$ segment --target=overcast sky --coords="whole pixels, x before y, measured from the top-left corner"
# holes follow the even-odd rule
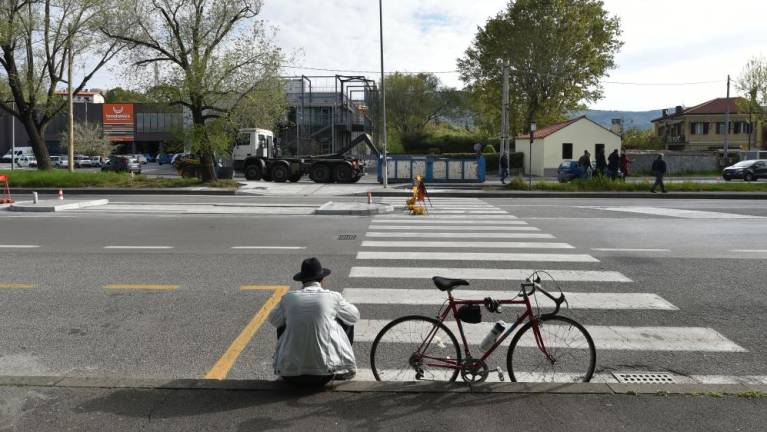
[[[746,60],[755,55],[767,54],[767,0],[604,0],[609,12],[621,18],[625,44],[617,58],[617,67],[605,81],[651,83],[668,83],[718,81],[710,84],[682,86],[636,86],[605,83],[605,97],[591,106],[596,109],[645,110],[682,105],[691,106],[709,99],[726,95],[726,74],[739,75]],[[378,2],[374,0],[267,0],[261,17],[279,28],[278,42],[287,50],[300,52],[295,63],[307,66],[332,69],[374,71],[379,69],[378,32]],[[507,0],[384,0],[384,25],[385,63],[387,71],[451,71],[456,69],[456,61],[470,44],[479,26],[506,6]],[[457,74],[439,74],[446,85],[461,87]],[[316,71],[288,69],[290,73],[322,74]]]
[[[605,98],[591,105],[591,109],[646,110],[682,105],[691,106],[725,94],[727,74],[738,76],[748,58],[767,53],[767,0],[605,0],[606,9],[621,18],[625,45],[617,57],[617,67],[605,81],[640,83],[718,82],[698,85],[625,85],[605,82]],[[278,42],[286,51],[296,53],[294,64],[318,68],[360,71],[379,71],[378,2],[373,0],[266,0],[261,16],[268,24],[278,27]],[[508,0],[384,0],[384,34],[386,70],[410,72],[423,71],[455,71],[457,61],[471,42],[479,26],[506,6]],[[109,72],[103,71],[94,82],[94,86],[109,87],[118,84]],[[438,74],[447,86],[462,87],[456,73]],[[288,68],[284,74],[322,75],[335,73]],[[378,74],[366,73],[371,78],[378,79]]]

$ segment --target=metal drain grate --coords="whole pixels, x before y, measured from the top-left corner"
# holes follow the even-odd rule
[[[671,384],[677,382],[673,375],[668,373],[660,372],[632,373],[634,372],[612,372],[613,376],[621,383],[630,384]]]
[[[352,234],[340,234],[342,235],[338,235],[338,240],[355,240],[357,236],[358,235]]]

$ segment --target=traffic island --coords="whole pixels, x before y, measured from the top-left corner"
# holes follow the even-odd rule
[[[359,216],[364,216],[380,214],[386,214],[394,212],[394,207],[390,205],[374,203],[369,204],[364,203],[335,202],[331,201],[324,204],[315,211],[315,215],[336,215]]]
[[[24,212],[56,212],[69,210],[73,210],[91,207],[107,205],[109,201],[108,199],[86,200],[66,200],[55,199],[51,200],[41,200],[36,203],[32,202],[22,202],[11,204],[8,209],[11,211]]]

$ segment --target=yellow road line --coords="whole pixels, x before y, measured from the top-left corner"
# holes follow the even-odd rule
[[[173,290],[177,289],[180,285],[172,285],[150,284],[111,284],[103,286],[106,289],[125,289],[148,290]]]
[[[35,284],[28,284],[10,283],[6,284],[2,283],[0,283],[0,289],[20,289],[35,288]]]
[[[207,373],[204,378],[221,380],[225,378],[244,349],[261,326],[266,319],[273,308],[277,305],[284,294],[288,291],[289,287],[284,285],[268,286],[261,286],[266,288],[253,288],[253,285],[240,287],[246,289],[263,290],[273,290],[273,294],[270,297],[258,312],[250,321],[232,343],[221,357]]]
[[[239,290],[260,290],[258,291],[267,290],[272,290],[289,289],[289,286],[285,285],[242,285]]]

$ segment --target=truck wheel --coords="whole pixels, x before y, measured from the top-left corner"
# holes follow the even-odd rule
[[[286,182],[290,176],[290,172],[288,167],[282,163],[278,163],[273,166],[270,171],[272,181],[277,182]]]
[[[290,176],[288,179],[290,182],[294,183],[299,181],[303,175],[304,174],[298,173]]]
[[[246,167],[244,173],[247,180],[251,180],[256,181],[261,179],[262,177],[261,167],[257,164],[251,164]]]
[[[345,164],[336,165],[334,172],[334,177],[337,183],[351,183],[354,176],[353,171],[351,167]]]
[[[330,182],[331,178],[331,172],[330,167],[324,164],[318,164],[313,166],[310,173],[310,177],[314,182],[319,183],[326,183]]]

